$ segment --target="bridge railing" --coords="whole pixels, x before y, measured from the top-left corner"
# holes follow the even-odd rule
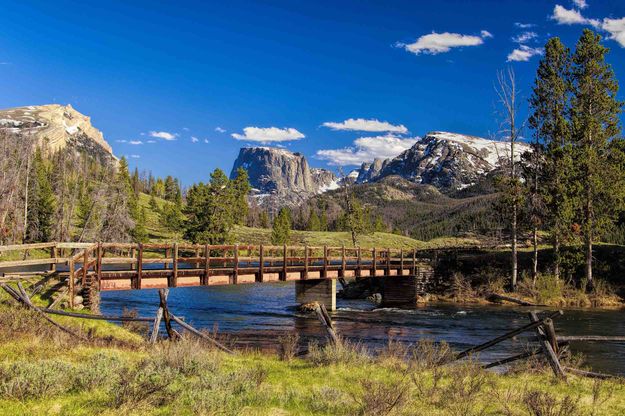
[[[67,267],[58,273],[66,275],[70,307],[74,307],[74,300],[78,287],[100,290],[103,281],[130,280],[131,289],[142,289],[143,279],[166,278],[168,287],[178,287],[178,278],[199,277],[199,285],[208,285],[211,276],[228,276],[228,283],[238,284],[240,275],[254,275],[254,281],[263,282],[267,274],[278,275],[278,279],[284,281],[290,274],[299,273],[299,279],[308,279],[314,272],[314,278],[327,278],[344,277],[348,271],[357,278],[366,275],[416,274],[418,264],[428,260],[421,257],[418,250],[332,246],[251,245],[247,244],[219,245],[176,243],[167,244],[159,243],[63,243],[51,242],[0,247],[0,274],[3,269],[36,265],[50,265],[53,272],[60,263]],[[2,261],[2,254],[11,251],[22,251],[24,259]],[[30,253],[37,253],[37,258],[26,259]],[[50,255],[43,256],[47,249]]]

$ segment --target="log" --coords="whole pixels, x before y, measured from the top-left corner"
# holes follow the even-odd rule
[[[552,346],[545,335],[540,326],[536,326],[535,330],[540,340],[539,342],[544,354],[552,369],[557,378],[566,379],[566,376],[561,366],[556,353],[553,349]],[[537,323],[542,322],[543,325],[548,318],[541,320],[539,319],[537,314],[533,311],[528,314],[532,323]]]
[[[171,314],[171,319],[173,320],[185,329],[204,340],[205,340],[211,343],[219,349],[230,354],[234,354],[234,352],[223,345],[214,339],[207,336],[191,326],[175,315]]]
[[[539,305],[528,302],[520,299],[505,295],[503,295],[495,293],[492,293],[487,296],[487,300],[491,301],[491,302],[499,300],[500,301],[505,301],[517,304],[524,306],[546,306],[544,305]]]
[[[570,373],[591,378],[604,379],[618,378],[618,376],[601,373],[594,372],[568,367],[563,367],[563,369]]]
[[[319,320],[324,327],[332,343],[335,345],[339,343],[339,339],[333,327],[332,322],[326,309],[324,305],[317,302],[314,305],[314,310]]]
[[[558,342],[568,341],[571,342],[575,341],[590,342],[625,342],[625,336],[603,336],[589,335],[587,336],[557,336],[556,338]]]
[[[495,367],[526,358],[542,353],[542,348],[537,348],[532,350],[496,361],[488,364],[483,365],[482,368],[487,369]]]
[[[156,315],[154,319],[152,330],[150,338],[150,343],[153,344],[156,342],[160,328],[160,323],[163,316],[163,310],[159,305]]]
[[[163,309],[163,317],[165,325],[166,330],[169,338],[171,339],[175,339],[176,335],[173,331],[171,325],[170,314],[167,305],[168,289],[159,289],[160,305],[159,307]]]
[[[18,282],[18,287],[21,295],[20,298],[22,303],[27,307],[33,310],[47,321],[57,328],[77,338],[86,341],[88,340],[86,338],[78,334],[66,327],[58,323],[50,318],[39,308],[33,304],[24,289],[20,282]]]
[[[455,356],[455,360],[463,358],[473,353],[478,352],[493,346],[497,344],[522,333],[536,328],[544,324],[545,319],[558,317],[564,313],[561,311],[556,311],[547,317],[537,322],[533,322],[508,332],[496,338],[486,342],[477,346],[472,347],[460,353]]]
[[[41,311],[48,314],[50,314],[71,317],[82,319],[101,320],[111,321],[130,322],[151,322],[154,320],[152,318],[142,317],[136,317],[114,316],[106,315],[88,314],[84,314],[53,309],[46,308]]]

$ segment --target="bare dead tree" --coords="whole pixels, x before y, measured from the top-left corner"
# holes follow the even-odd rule
[[[517,245],[518,233],[518,220],[519,208],[521,200],[521,190],[518,172],[516,168],[515,151],[515,145],[519,137],[520,130],[517,123],[517,100],[518,92],[516,86],[515,74],[513,69],[509,67],[508,70],[497,72],[497,84],[495,88],[499,103],[500,109],[500,135],[510,143],[510,151],[508,165],[508,179],[506,182],[506,202],[509,206],[510,210],[511,244],[511,287],[512,291],[516,290],[518,278],[518,249]]]

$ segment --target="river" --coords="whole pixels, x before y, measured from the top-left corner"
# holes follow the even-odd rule
[[[217,327],[220,333],[230,335],[238,346],[265,349],[276,349],[278,336],[295,331],[300,335],[300,342],[307,343],[312,340],[324,341],[324,330],[314,316],[297,312],[292,282],[179,288],[170,290],[168,303],[172,311],[198,328],[213,329]],[[357,341],[370,348],[384,347],[390,338],[407,343],[412,343],[425,338],[447,342],[457,351],[483,342],[514,328],[528,323],[527,307],[444,304],[431,304],[410,309],[384,308],[377,309],[367,301],[337,299],[337,311],[330,313],[339,333],[350,340]],[[625,321],[621,310],[565,309],[565,315],[554,320],[558,335],[625,335]],[[614,374],[625,375],[625,343],[571,343],[572,352],[584,354],[585,362],[594,370]],[[136,309],[140,316],[153,316],[158,306],[158,294],[156,290],[145,289],[138,291],[113,291],[101,292],[101,313],[120,315],[124,308]],[[517,339],[504,342],[480,355],[481,361],[489,361],[524,351],[527,343],[526,335],[521,335]]]

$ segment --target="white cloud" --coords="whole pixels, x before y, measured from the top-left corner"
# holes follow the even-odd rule
[[[543,48],[534,48],[524,45],[520,45],[519,48],[514,49],[507,57],[507,61],[510,62],[514,61],[519,62],[525,62],[534,56],[543,54]]]
[[[220,133],[225,133],[227,130],[219,126],[218,125],[215,129],[215,131],[219,132]]]
[[[132,158],[137,159],[141,158],[140,157],[140,155],[133,154],[129,156]]]
[[[618,19],[603,18],[602,29],[608,32],[611,35],[607,38],[614,40],[619,43],[621,47],[625,47],[625,17]]]
[[[122,139],[120,140],[116,140],[117,143],[127,143],[127,140]]]
[[[245,127],[243,130],[243,134],[234,133],[230,136],[237,140],[241,140],[264,143],[275,142],[281,142],[298,140],[304,138],[304,134],[293,128],[283,128],[283,129],[275,127],[264,128],[254,127]]]
[[[182,130],[187,131],[191,130],[187,127],[183,127]]]
[[[153,144],[157,142],[154,140],[147,140],[146,143]]]
[[[329,164],[339,166],[359,165],[365,162],[370,162],[377,158],[385,159],[395,157],[405,150],[413,146],[418,140],[418,138],[404,138],[391,135],[384,136],[358,138],[353,142],[354,146],[340,149],[317,150],[316,154],[316,158],[328,161]]]
[[[191,136],[191,141],[192,143],[196,143],[200,141],[199,140],[197,137],[193,136]]]
[[[553,13],[554,14],[550,17],[554,20],[559,24],[567,25],[580,24],[586,24],[591,25],[595,27],[599,27],[600,23],[598,20],[585,18],[578,10],[572,9],[567,9],[560,5],[555,5]]]
[[[512,41],[516,43],[526,43],[535,39],[538,37],[538,33],[531,31],[525,31],[516,36],[512,38]]]
[[[177,134],[169,133],[171,132],[159,131],[150,131],[149,134],[152,137],[163,139],[169,141],[176,140],[176,138]]]
[[[526,29],[528,29],[536,26],[536,25],[531,23],[527,23],[515,22],[515,24],[514,25],[519,28]]]
[[[380,121],[376,119],[367,119],[359,118],[357,119],[351,118],[341,122],[324,122],[322,125],[333,130],[365,131],[368,132],[388,132],[404,134],[408,132],[407,128],[403,125],[394,125],[385,121]]]
[[[412,44],[397,43],[396,46],[401,47],[408,51],[417,55],[423,53],[432,55],[441,53],[448,52],[454,47],[473,46],[477,46],[483,44],[483,39],[493,37],[489,31],[482,30],[480,36],[468,35],[447,32],[441,33],[434,32],[420,37]]]
[[[209,140],[208,139],[204,139],[204,143],[208,144],[209,142]]]
[[[573,3],[580,9],[584,9],[588,7],[586,0],[573,0]]]
[[[129,144],[134,145],[142,145],[143,143],[142,141],[138,140],[132,140],[128,142]]]

